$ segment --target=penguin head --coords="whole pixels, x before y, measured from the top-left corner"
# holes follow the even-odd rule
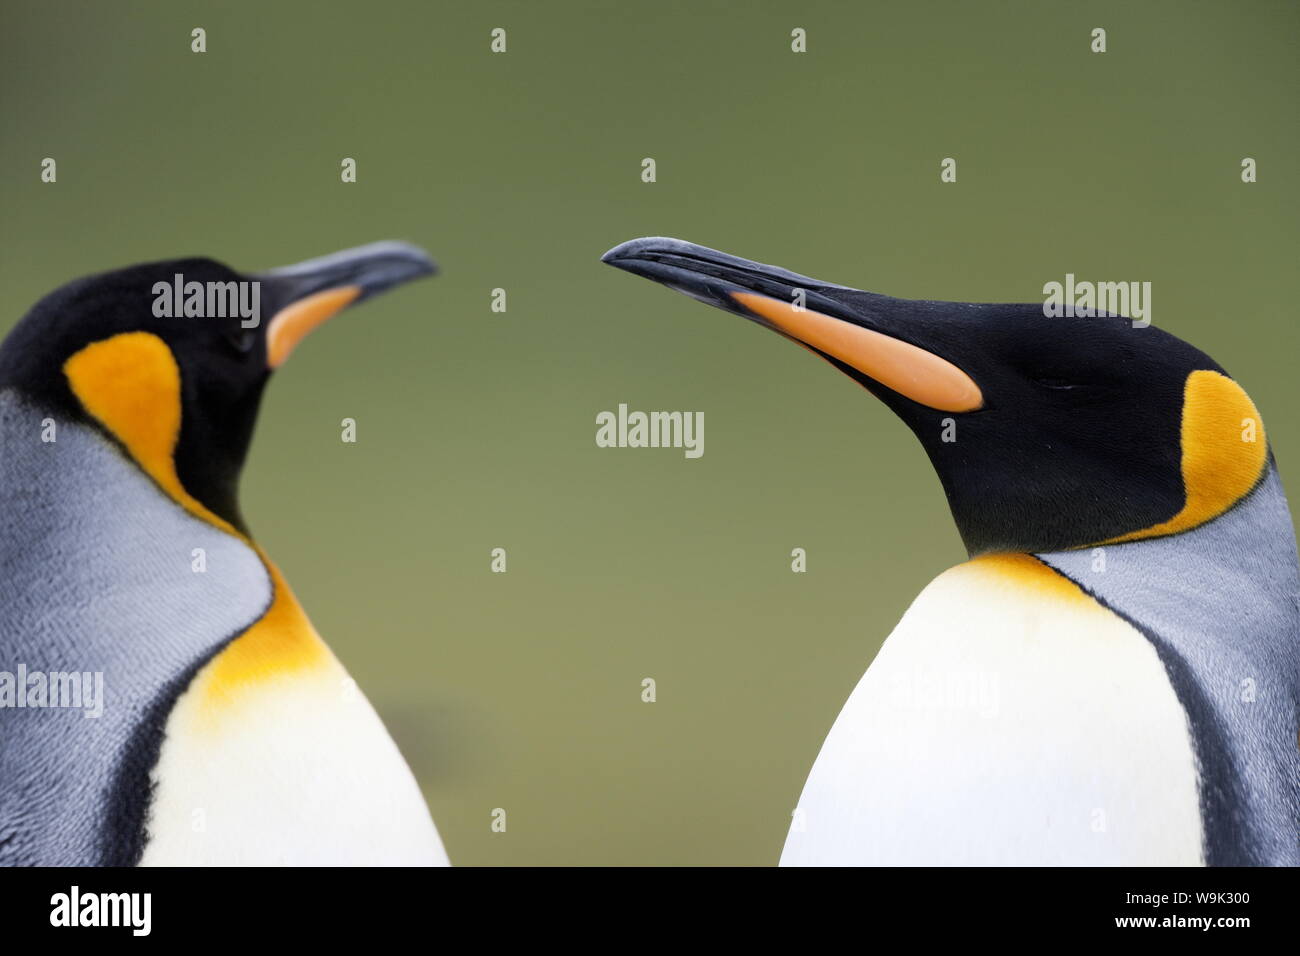
[[[247,533],[238,506],[238,480],[250,443],[263,390],[270,375],[314,327],[342,309],[403,282],[435,272],[435,265],[424,251],[406,243],[380,242],[263,273],[243,274],[208,258],[190,258],[144,264],[75,280],[40,299],[0,345],[0,389],[12,389],[45,413],[88,423],[107,432],[141,468],[175,499],[213,521]]]
[[[774,330],[827,360],[884,402],[917,434],[941,480],[962,539],[971,555],[1001,551],[1036,552],[1067,549],[1179,533],[1213,519],[1248,494],[1265,472],[1269,453],[1258,412],[1246,393],[1207,355],[1166,332],[1112,314],[1089,318],[1048,318],[1042,304],[992,304],[905,300],[833,284],[675,239],[647,238],[620,244],[601,260]]]

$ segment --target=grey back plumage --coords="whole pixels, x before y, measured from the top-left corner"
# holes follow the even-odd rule
[[[55,442],[41,442],[42,413],[10,391],[0,391],[0,672],[103,672],[104,712],[97,720],[76,709],[0,708],[0,864],[74,865],[134,863],[142,850],[149,781],[172,704],[204,662],[262,615],[272,599],[272,584],[261,560],[249,545],[192,516],[163,493],[112,441],[92,428],[69,422],[58,422]],[[206,572],[192,570],[192,552],[198,547],[206,551]]]

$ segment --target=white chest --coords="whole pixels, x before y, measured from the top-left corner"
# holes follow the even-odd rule
[[[261,682],[248,697],[223,709],[218,720],[203,712],[192,691],[181,697],[168,723],[167,736],[153,777],[156,788],[142,865],[447,865],[447,857],[415,780],[375,712],[332,655],[313,671]]]
[[[782,865],[1195,865],[1203,862],[1195,767],[1187,721],[1154,649],[1139,632],[1028,556],[979,559],[944,573],[922,592],[886,642],[839,715],[809,775],[782,856]]]

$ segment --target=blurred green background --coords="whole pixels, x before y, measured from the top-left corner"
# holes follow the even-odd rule
[[[1300,6],[1280,3],[592,3],[4,2],[0,38],[0,332],[50,289],[78,275],[141,261],[204,253],[251,271],[386,237],[426,245],[445,272],[345,315],[308,340],[271,385],[244,481],[244,512],[325,636],[375,703],[419,777],[456,864],[775,864],[802,782],[833,719],[884,637],[928,579],[964,557],[938,483],[913,436],[849,379],[773,334],[598,264],[604,249],[637,235],[674,235],[834,281],[905,297],[1037,302],[1044,282],[1064,278],[1153,281],[1154,322],[1206,349],[1244,383],[1260,407],[1293,496],[1300,452],[1295,315]],[[595,414],[618,406],[705,412],[705,454],[595,447]],[[340,418],[358,419],[358,444],[339,442]],[[1107,28],[1108,53],[1089,53],[1091,28]],[[957,158],[958,183],[940,184],[939,161]],[[508,53],[489,53],[491,28],[507,29]],[[489,573],[493,547],[508,549],[508,573]],[[1259,183],[1240,182],[1242,157],[1259,161]],[[43,157],[57,158],[58,184],[38,180]],[[341,158],[357,159],[358,183],[339,182]],[[790,573],[791,548],[808,550],[808,573]],[[789,52],[792,28],[808,30],[808,53]],[[508,290],[508,313],[489,311],[492,288]],[[641,158],[657,159],[658,183],[641,183]],[[208,53],[189,51],[193,27],[206,28]],[[658,681],[657,703],[640,701],[642,678]],[[507,809],[507,833],[490,832],[494,807]]]

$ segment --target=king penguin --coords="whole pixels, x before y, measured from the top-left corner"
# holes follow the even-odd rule
[[[941,574],[920,593],[882,646],[839,714],[807,778],[780,860],[786,865],[1297,865],[1300,788],[1297,718],[1300,697],[1300,578],[1292,520],[1258,411],[1242,387],[1208,356],[1164,331],[1116,316],[1047,318],[1042,304],[981,304],[900,299],[824,282],[679,240],[647,237],[616,246],[602,260],[765,326],[820,355],[880,399],[917,434],[939,477],[970,560]]]
[[[239,510],[237,487],[267,379],[314,327],[344,308],[436,269],[425,252],[405,243],[380,242],[264,273],[244,275],[208,258],[194,258],[140,265],[73,281],[41,299],[0,344],[0,804],[0,865],[225,865],[446,864],[447,857],[415,780],[381,721],[313,627],[278,569],[255,542]],[[73,691],[93,692],[92,673],[103,686],[93,711]]]

